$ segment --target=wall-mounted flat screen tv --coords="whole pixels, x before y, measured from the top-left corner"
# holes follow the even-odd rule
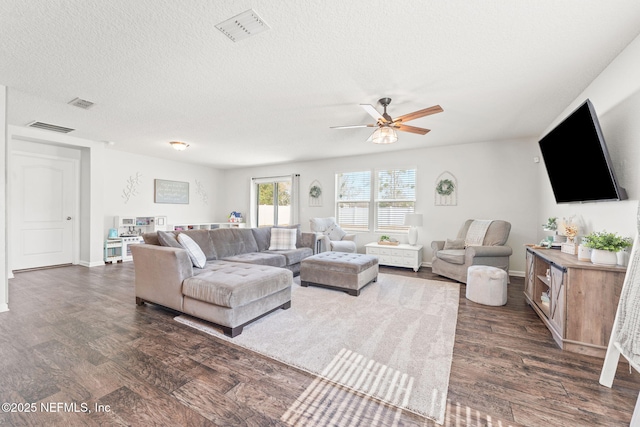
[[[623,200],[627,198],[626,190],[618,185],[599,122],[592,104],[588,98],[586,101],[539,141],[541,151],[555,198],[557,203],[585,202]]]

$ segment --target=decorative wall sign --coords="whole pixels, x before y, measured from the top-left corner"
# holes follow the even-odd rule
[[[201,197],[200,198],[203,204],[206,205],[208,204],[208,196],[201,181],[200,181],[196,179],[195,181],[196,187],[196,194]]]
[[[453,206],[457,205],[457,196],[458,186],[457,179],[449,171],[445,171],[436,178],[434,193],[436,206]]]
[[[138,187],[141,182],[142,175],[137,171],[135,176],[131,176],[128,178],[126,187],[124,188],[121,196],[124,200],[125,205],[129,201],[131,197],[134,197],[138,195]]]
[[[318,207],[322,206],[322,188],[320,183],[316,179],[310,184],[309,191],[309,206],[314,207]]]
[[[189,204],[189,183],[187,182],[174,181],[155,179],[154,182],[154,203],[180,204]]]

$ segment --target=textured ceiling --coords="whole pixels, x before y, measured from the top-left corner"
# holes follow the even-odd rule
[[[100,141],[114,141],[113,149],[228,168],[434,146],[538,136],[640,31],[640,1],[576,0],[462,1],[410,0],[398,2],[363,0],[352,1],[110,0],[3,0],[0,4],[0,83],[9,87],[8,123],[21,126],[35,120],[78,129],[69,135]],[[400,133],[398,143],[383,147],[365,142],[373,129],[333,130],[328,127],[373,122],[357,104],[374,104],[384,95],[393,99],[388,111],[392,117],[440,103],[445,112],[415,120],[409,124],[432,129],[426,136]],[[214,25],[252,7],[272,29],[234,44]],[[77,96],[96,103],[87,111],[66,104]],[[186,141],[192,146],[180,154],[169,147],[170,140]]]

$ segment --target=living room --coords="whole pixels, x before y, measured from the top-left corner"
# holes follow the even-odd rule
[[[517,279],[525,276],[525,244],[537,243],[548,234],[541,228],[549,216],[579,218],[584,229],[579,234],[604,230],[635,237],[640,155],[636,142],[640,135],[637,117],[640,112],[640,83],[636,77],[640,71],[640,39],[635,34],[625,33],[625,42],[618,42],[616,53],[606,52],[612,59],[602,66],[583,70],[585,75],[593,76],[580,87],[561,94],[565,101],[560,107],[555,100],[544,127],[532,128],[529,134],[515,134],[509,130],[528,118],[518,116],[514,121],[495,119],[504,128],[502,135],[487,139],[472,134],[485,135],[482,121],[476,117],[457,124],[467,135],[457,143],[440,144],[439,135],[455,126],[444,121],[445,115],[460,113],[433,94],[425,99],[394,82],[390,92],[372,94],[373,88],[361,89],[348,98],[335,96],[324,101],[328,110],[338,110],[334,116],[315,106],[319,119],[300,118],[310,130],[293,135],[283,130],[286,140],[261,153],[267,161],[251,163],[251,150],[243,146],[214,147],[214,151],[225,151],[212,165],[201,161],[205,141],[193,140],[184,152],[174,152],[168,141],[180,137],[167,131],[167,139],[154,141],[143,151],[133,149],[114,138],[92,138],[61,134],[25,127],[24,111],[33,100],[45,111],[61,107],[59,98],[25,92],[25,88],[16,88],[12,79],[0,80],[6,113],[0,115],[6,130],[1,141],[5,170],[11,170],[12,153],[19,151],[67,156],[65,149],[75,151],[80,172],[77,214],[79,219],[74,264],[116,270],[123,265],[103,265],[103,244],[116,216],[166,216],[169,224],[184,222],[225,222],[232,211],[241,212],[249,223],[253,218],[251,196],[251,178],[300,174],[299,221],[306,232],[311,218],[336,216],[336,173],[387,168],[417,168],[416,211],[423,214],[423,225],[419,228],[418,242],[425,247],[422,270],[429,268],[431,260],[430,241],[454,237],[463,222],[470,218],[508,220],[512,225],[508,243],[514,250],[510,260],[510,274]],[[555,202],[537,141],[587,98],[595,105],[618,180],[630,196],[626,201],[579,204],[559,204]],[[433,131],[421,137],[398,132],[398,144],[405,144],[401,150],[364,142],[371,132],[365,129],[337,130],[328,127],[368,121],[357,103],[373,104],[383,95],[394,98],[388,110],[393,116],[440,103],[445,112],[415,122],[417,126],[427,126]],[[154,179],[190,182],[190,204],[154,204]],[[317,131],[336,137],[345,148],[319,144],[311,151],[321,153],[318,157],[288,157],[289,147]],[[451,206],[435,206],[435,186],[444,171],[453,174],[457,181],[457,202]],[[526,84],[518,80],[498,93],[517,92],[532,104],[546,105],[548,94],[537,95],[537,87],[523,88]],[[11,233],[6,233],[1,264],[5,277],[12,277]],[[6,209],[2,213],[2,222],[9,231],[15,220],[10,211],[12,193],[10,181],[8,190],[2,185]],[[590,169],[577,152],[575,158],[567,159],[567,167],[575,170],[576,180]],[[364,244],[377,241],[381,233],[373,231],[357,233],[358,252],[364,252]],[[323,204],[310,205],[309,188],[314,182],[322,184]],[[4,309],[17,310],[8,298],[11,281],[5,283],[0,304]],[[560,87],[575,77],[555,70],[556,81]],[[277,111],[290,111],[290,121],[297,121],[295,109],[304,105],[296,104]],[[392,235],[404,243],[407,235],[401,232]],[[253,135],[252,145],[262,148],[261,140]],[[610,24],[610,39],[616,38],[615,25]],[[638,9],[631,7],[627,15],[637,17]],[[593,55],[594,48],[583,48],[586,56]],[[133,180],[136,184],[134,191],[125,196]],[[260,108],[268,110],[270,105],[261,99]],[[483,91],[490,98],[493,87]],[[629,420],[632,409],[624,408]],[[470,79],[468,85],[483,84]],[[282,94],[283,103],[291,96]]]

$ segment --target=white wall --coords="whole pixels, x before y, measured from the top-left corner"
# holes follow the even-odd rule
[[[7,101],[7,90],[5,86],[0,85],[0,162],[3,166],[3,172],[0,176],[0,227],[3,231],[0,234],[0,312],[8,310],[8,279],[10,272],[8,265],[8,241],[6,237],[8,228],[6,215],[7,207],[6,178],[7,170],[7,127],[6,123]]]
[[[102,247],[104,238],[101,224],[102,214],[102,197],[97,197],[103,190],[103,158],[104,144],[102,143],[53,132],[18,126],[8,126],[8,145],[9,152],[20,147],[25,142],[43,144],[80,151],[81,176],[80,195],[80,235],[79,264],[86,266],[103,265]],[[9,182],[9,194],[11,191],[11,182]],[[7,220],[11,225],[11,217]]]
[[[8,150],[21,145],[43,144],[79,151],[81,160],[80,199],[80,265],[89,266],[103,265],[103,244],[109,228],[113,227],[113,216],[118,215],[152,216],[163,215],[168,216],[168,222],[177,221],[210,222],[216,220],[214,216],[218,190],[222,186],[218,171],[211,168],[164,160],[151,157],[130,154],[108,149],[104,143],[36,129],[16,126],[8,126]],[[190,182],[190,201],[189,205],[155,204],[153,196],[153,182],[155,178]],[[127,204],[121,196],[129,177],[138,173],[142,174],[137,195],[131,197]],[[203,184],[199,194],[196,180]]]
[[[584,235],[594,231],[603,231],[616,232],[624,236],[634,237],[636,233],[636,215],[640,193],[639,171],[640,157],[640,81],[637,77],[640,73],[640,37],[638,37],[584,90],[549,127],[543,134],[545,134],[588,98],[592,101],[600,122],[616,176],[619,182],[627,191],[629,200],[618,202],[604,202],[577,204],[556,204],[546,172],[540,175],[541,183],[541,191],[538,224],[544,223],[549,216],[568,217],[574,215],[585,224],[579,234]],[[582,173],[588,173],[588,165],[582,165],[577,158],[573,165],[570,161],[567,166],[575,168],[577,180]],[[539,239],[544,234],[539,226]]]
[[[224,191],[220,196],[220,215],[226,215],[231,210],[241,211],[248,219],[250,182],[252,177],[259,177],[300,173],[301,212],[300,221],[304,230],[309,231],[309,218],[335,216],[335,176],[336,172],[368,169],[417,167],[417,195],[416,212],[424,214],[424,225],[419,231],[419,243],[425,246],[424,262],[430,263],[432,255],[430,247],[431,241],[455,237],[463,222],[468,218],[487,219],[503,219],[512,223],[512,229],[508,244],[515,250],[511,260],[511,269],[518,275],[524,271],[524,244],[535,242],[538,223],[537,214],[538,186],[541,164],[535,164],[532,159],[537,153],[536,141],[531,139],[428,148],[388,153],[264,167],[247,168],[224,171]],[[458,180],[458,200],[456,206],[434,206],[434,190],[437,178],[444,171],[450,171]],[[319,181],[323,189],[323,207],[309,207],[308,188],[314,180]],[[363,252],[364,244],[377,240],[379,233],[360,233],[357,239],[359,251]],[[407,234],[393,235],[402,242],[407,242]]]
[[[183,222],[226,222],[226,216],[216,216],[220,189],[225,187],[218,170],[208,167],[132,154],[107,148],[104,153],[107,165],[103,193],[104,215],[104,237],[106,237],[108,229],[114,227],[114,216],[167,216],[168,225]],[[189,204],[162,204],[154,202],[154,179],[189,182]],[[138,173],[140,177],[139,183],[136,187],[136,194],[131,196],[127,202],[123,195],[127,191],[128,179],[136,176]],[[176,151],[176,159],[181,154]]]

